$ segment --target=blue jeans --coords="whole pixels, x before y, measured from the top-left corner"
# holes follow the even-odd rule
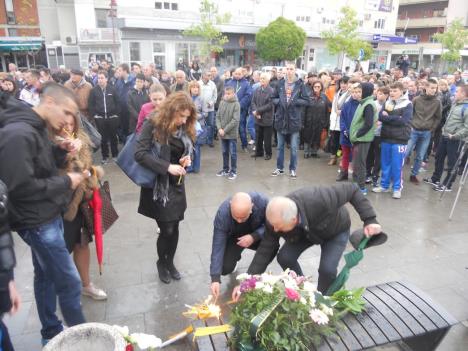
[[[421,164],[423,161],[428,147],[431,139],[431,131],[422,131],[412,130],[410,139],[408,144],[406,153],[405,158],[410,156],[415,148],[416,150],[416,156],[411,174],[413,176],[418,175]]]
[[[382,142],[381,145],[381,169],[382,173],[381,178],[381,187],[387,190],[390,186],[390,182],[393,181],[393,191],[399,191],[402,189],[403,185],[402,175],[407,145],[397,144],[393,144]]]
[[[201,145],[196,142],[195,141],[194,150],[192,163],[191,165],[187,170],[189,173],[192,172],[198,173],[200,171],[201,163]]]
[[[67,325],[72,326],[85,322],[80,302],[81,292],[81,280],[76,267],[68,251],[64,240],[63,223],[61,217],[57,217],[51,221],[35,228],[17,231],[22,239],[31,247],[34,270],[34,290],[36,303],[39,316],[42,325],[41,334],[44,339],[51,339],[63,330],[62,322],[56,317],[56,301],[58,296],[61,311]]]
[[[235,139],[223,139],[221,140],[222,144],[223,165],[223,169],[225,172],[229,172],[237,173],[237,140]],[[229,158],[231,162],[231,167],[229,167]]]
[[[294,133],[290,134],[290,159],[289,170],[296,170],[297,166],[297,152],[299,144],[299,131]],[[284,153],[285,139],[287,134],[282,134],[284,133],[277,132],[278,144],[277,168],[284,171]]]
[[[215,119],[215,112],[213,111],[209,112],[206,112],[206,125],[209,127],[211,127],[211,131],[212,132],[208,133],[207,139],[207,143],[208,145],[212,145],[213,144],[214,134],[216,132]]]
[[[247,125],[248,111],[241,109],[240,114],[239,130],[239,134],[241,141],[242,148],[246,148],[248,143],[247,142]]]
[[[318,284],[317,289],[324,294],[337,276],[337,267],[348,242],[350,231],[348,230],[338,234],[332,238],[323,242],[321,245],[321,254],[320,259]],[[277,260],[283,270],[288,268],[294,271],[299,275],[304,275],[298,261],[298,259],[303,252],[314,244],[305,238],[301,238],[300,240],[293,242],[286,241],[277,254]]]

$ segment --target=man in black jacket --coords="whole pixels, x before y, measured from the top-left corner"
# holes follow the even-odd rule
[[[137,74],[134,87],[129,91],[128,96],[129,123],[129,132],[134,134],[138,119],[141,108],[145,103],[149,102],[149,98],[148,93],[144,86],[145,82],[145,78],[143,74]]]
[[[248,270],[248,274],[260,274],[266,271],[271,256],[279,246],[279,239],[283,237],[286,241],[279,251],[277,257],[278,262],[283,269],[291,269],[299,275],[304,275],[297,259],[305,250],[314,245],[321,245],[321,256],[319,268],[318,290],[324,293],[336,278],[338,263],[346,247],[349,238],[351,222],[349,213],[345,206],[348,202],[355,208],[364,224],[364,231],[366,236],[371,236],[381,232],[381,228],[376,219],[376,214],[369,200],[361,193],[356,185],[348,183],[331,186],[322,186],[298,189],[284,197],[276,197],[271,200],[266,209],[267,226],[264,237]]]
[[[80,303],[81,289],[81,280],[77,270],[67,250],[63,236],[62,211],[69,201],[71,193],[85,178],[85,174],[75,173],[59,175],[58,168],[63,165],[68,152],[77,152],[81,144],[78,139],[64,141],[57,145],[52,145],[48,133],[48,129],[59,131],[64,127],[67,117],[77,115],[79,110],[72,92],[56,83],[48,83],[43,89],[39,105],[32,109],[11,99],[0,117],[0,177],[9,189],[9,224],[31,248],[34,268],[34,289],[37,308],[42,325],[41,333],[44,344],[63,330],[63,326],[56,314],[56,301],[58,297],[63,317],[67,325],[71,326],[85,322]]]
[[[102,137],[101,143],[102,163],[105,164],[108,162],[109,154],[109,148],[108,144],[110,143],[112,157],[115,160],[118,154],[118,138],[117,134],[119,125],[119,119],[118,115],[119,111],[118,96],[114,87],[108,83],[108,79],[107,74],[103,71],[98,72],[98,85],[92,89],[91,94],[90,92],[88,107],[90,112],[90,116],[93,116],[99,131]]]

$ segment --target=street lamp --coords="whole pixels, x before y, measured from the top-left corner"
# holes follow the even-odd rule
[[[115,19],[117,16],[117,0],[111,0],[110,3],[110,9],[108,15],[111,19],[112,31],[113,45],[112,52],[113,50],[114,61],[116,61],[116,36]],[[113,63],[116,64],[116,62]]]

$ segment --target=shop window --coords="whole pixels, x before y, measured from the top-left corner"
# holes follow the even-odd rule
[[[162,2],[155,2],[155,9],[162,9]]]
[[[14,10],[13,0],[5,0],[5,7],[7,18],[7,23],[10,24],[16,24],[16,20]]]
[[[140,61],[140,43],[138,42],[130,42],[130,61]]]

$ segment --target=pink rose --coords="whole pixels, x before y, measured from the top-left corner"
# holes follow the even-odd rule
[[[290,300],[293,301],[299,301],[300,299],[300,294],[295,290],[291,288],[285,288],[286,297]]]

